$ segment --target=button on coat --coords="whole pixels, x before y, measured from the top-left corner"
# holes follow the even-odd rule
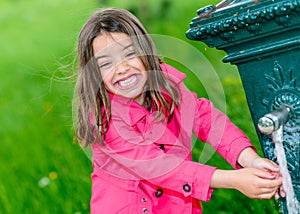
[[[186,185],[183,185],[183,190],[186,192],[190,192],[191,188],[188,184],[184,184]]]
[[[161,197],[163,194],[163,190],[161,189],[157,189],[155,193],[156,198],[157,197]]]

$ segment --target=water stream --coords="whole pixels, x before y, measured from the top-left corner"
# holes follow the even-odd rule
[[[283,145],[283,127],[281,126],[278,130],[273,133],[273,140],[275,144],[275,154],[277,158],[277,159],[283,179],[283,188],[286,194],[286,198],[287,208],[289,214],[299,214],[300,212],[300,204],[296,198],[295,195],[292,183],[291,177],[288,170],[287,164],[286,157]]]

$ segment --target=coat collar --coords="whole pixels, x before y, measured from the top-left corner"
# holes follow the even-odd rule
[[[129,125],[133,126],[147,116],[149,116],[150,112],[148,111],[143,107],[135,101],[131,99],[110,93],[109,92],[110,101],[111,99],[112,112],[112,116],[116,115]]]

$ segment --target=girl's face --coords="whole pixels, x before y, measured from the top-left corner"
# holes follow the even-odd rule
[[[94,56],[96,59],[105,85],[107,90],[112,93],[136,100],[139,104],[143,104],[144,97],[142,97],[143,92],[147,79],[147,74],[144,66],[141,60],[137,54],[133,45],[131,38],[127,34],[123,33],[104,33],[97,36],[93,41],[93,46]]]

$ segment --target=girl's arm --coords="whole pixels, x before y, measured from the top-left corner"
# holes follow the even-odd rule
[[[233,170],[222,170],[216,169],[213,175],[210,186],[212,188],[222,188],[235,189],[239,191],[245,195],[250,198],[267,199],[271,198],[276,192],[282,182],[282,177],[276,177],[276,174],[262,170],[253,168],[243,168],[245,169]]]
[[[216,109],[210,101],[205,99],[197,99],[197,107],[198,111],[196,112],[194,126],[194,131],[198,138],[205,142],[207,142],[212,145],[217,152],[222,155],[224,159],[228,161],[233,167],[237,169],[243,167],[243,168],[252,167],[276,173],[279,173],[279,168],[275,163],[268,159],[262,158],[256,153],[255,149],[246,135],[236,126],[235,126],[225,114]]]
[[[249,148],[245,148],[240,154],[238,158],[238,162],[241,166],[245,168],[246,167],[251,167],[252,163],[255,159],[259,158],[259,156],[252,148],[248,147]]]
[[[210,143],[231,165],[239,170],[221,170],[217,169],[214,173],[210,185],[211,188],[229,188],[238,190],[247,196],[253,198],[270,198],[274,195],[281,184],[281,178],[279,175],[279,169],[276,164],[269,160],[264,158],[260,158],[256,152],[250,141],[242,131],[232,123],[226,115],[216,109],[209,100],[202,99],[198,99],[198,111],[195,116],[194,131],[199,138],[203,141]],[[244,167],[244,169],[240,169],[238,168]]]
[[[257,157],[255,153],[255,149],[246,135],[234,124],[230,120],[224,113],[215,108],[213,104],[209,100],[201,98],[196,100],[197,106],[197,110],[195,113],[193,130],[196,135],[201,141],[209,143],[220,155],[236,169],[243,167],[245,167],[248,162],[248,154],[251,160]],[[253,152],[246,152],[247,156],[240,155],[243,151],[249,149]],[[243,163],[238,162],[238,157],[244,157],[240,159]]]
[[[261,158],[252,148],[248,147],[241,152],[238,158],[238,162],[243,168],[252,167],[276,173],[279,173],[279,167],[274,162],[270,160],[265,158]]]

